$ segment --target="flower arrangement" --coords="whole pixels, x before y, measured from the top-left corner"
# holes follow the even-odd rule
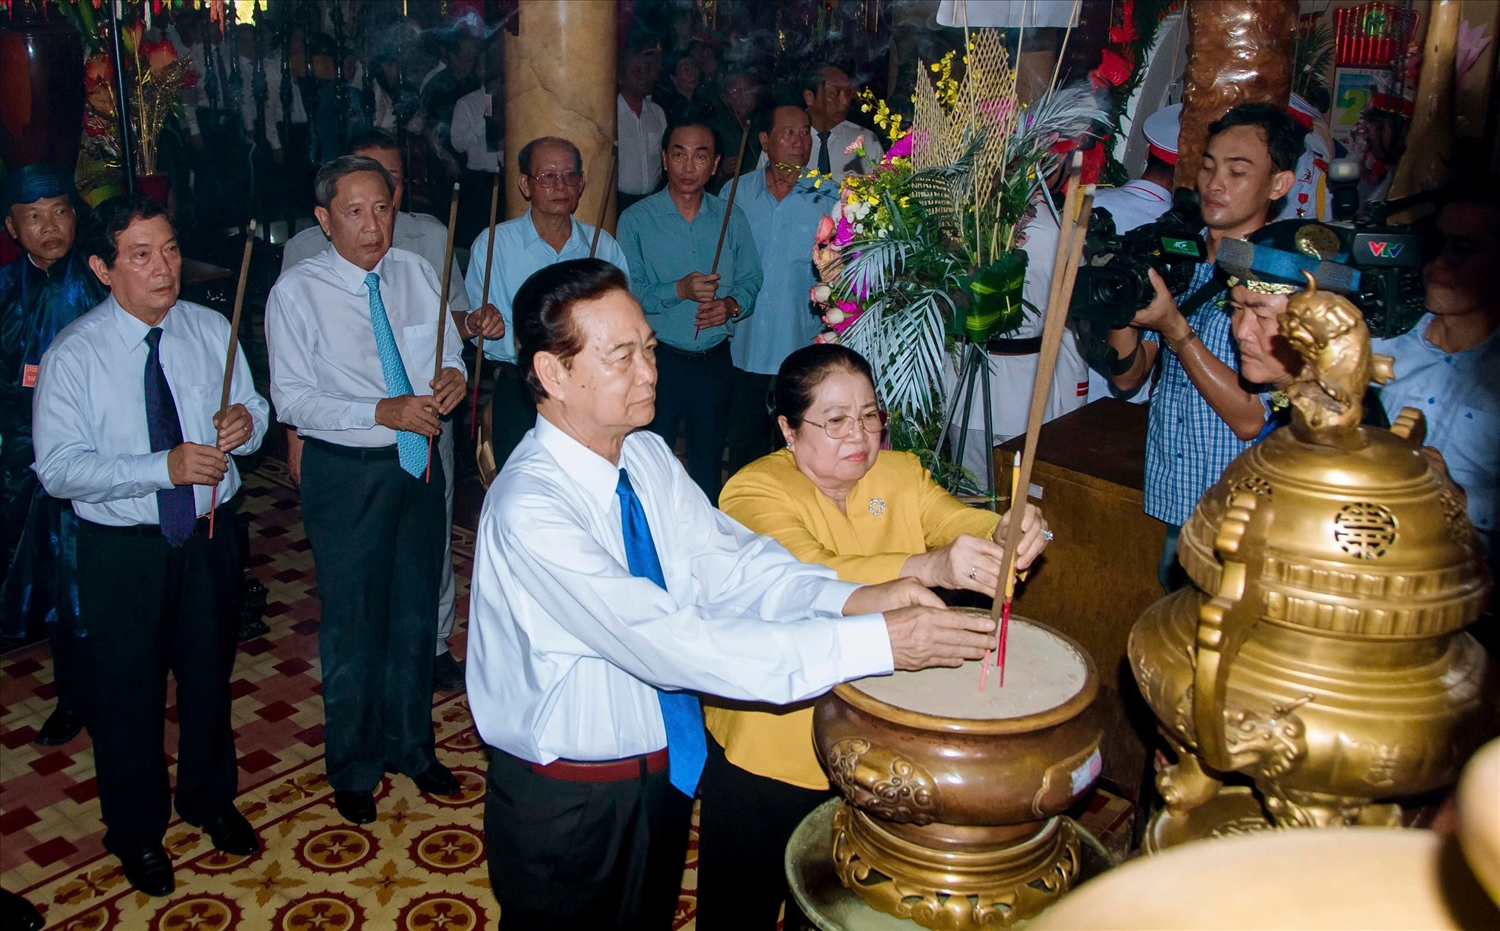
[[[1130,177],[1123,163],[1113,154],[1116,139],[1121,138],[1121,122],[1129,104],[1145,75],[1145,61],[1154,45],[1162,21],[1182,0],[1124,0],[1118,9],[1118,22],[1113,22],[1108,32],[1109,45],[1102,50],[1100,63],[1089,74],[1091,84],[1102,97],[1108,114],[1103,142],[1086,153],[1082,179],[1086,183],[1096,180],[1116,186],[1129,182]]]
[[[127,81],[135,87],[134,101],[127,101],[126,113],[130,120],[139,175],[156,174],[160,138],[168,117],[180,107],[178,91],[196,82],[197,74],[188,70],[189,60],[179,58],[170,39],[147,40],[144,36],[144,25],[139,22],[121,28],[121,38],[125,53]],[[107,52],[100,51],[90,56],[85,65],[86,108],[84,121],[85,143],[90,157],[108,168],[119,170],[123,164],[117,128],[117,104],[113,80],[114,62]]]
[[[1015,75],[995,30],[980,30],[965,55],[962,80],[953,78],[955,53],[919,69],[933,80],[918,82],[911,127],[903,127],[901,115],[865,91],[861,106],[891,141],[883,160],[871,174],[845,176],[835,208],[818,229],[813,257],[821,279],[810,294],[828,328],[817,340],[843,342],[870,360],[879,393],[891,413],[891,444],[923,454],[931,467],[941,464],[931,444],[938,432],[952,370],[948,357],[961,335],[976,343],[1017,330],[1027,313],[1021,298],[1027,255],[1019,249],[1025,227],[1063,150],[1075,147],[1105,115],[1087,86],[1051,91],[1033,106],[1021,105],[1015,93]]]

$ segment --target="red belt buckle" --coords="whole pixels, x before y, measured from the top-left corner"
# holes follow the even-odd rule
[[[545,765],[531,763],[532,772],[560,780],[578,782],[609,782],[640,778],[643,760],[646,774],[653,774],[666,769],[669,763],[668,750],[663,748],[644,756],[612,761],[584,762],[559,759]]]

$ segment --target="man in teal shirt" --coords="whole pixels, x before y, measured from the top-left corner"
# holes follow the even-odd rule
[[[811,255],[820,219],[830,214],[837,201],[837,186],[825,185],[820,189],[801,174],[811,152],[810,121],[804,108],[788,105],[774,108],[770,131],[758,134],[769,163],[740,177],[736,205],[745,211],[765,272],[755,316],[738,324],[730,342],[734,369],[728,447],[728,474],[777,448],[777,432],[767,406],[767,398],[780,365],[794,350],[810,344],[823,325],[810,306],[810,290],[818,282]]]
[[[707,124],[687,123],[669,128],[663,139],[663,161],[668,187],[625,210],[618,224],[618,239],[628,261],[631,286],[658,338],[656,415],[649,427],[675,446],[679,424],[685,425],[687,471],[715,505],[722,482],[722,458],[728,425],[733,367],[727,342],[739,322],[753,311],[763,276],[757,249],[744,213],[736,207],[729,219],[715,274],[713,262],[728,203],[703,189],[716,171],[721,149],[717,135]]]
[[[489,230],[481,232],[472,244],[468,271],[464,283],[471,307],[495,307],[504,319],[504,336],[484,341],[484,354],[494,367],[492,399],[492,446],[496,467],[501,467],[536,419],[535,405],[515,362],[512,305],[516,292],[535,271],[558,262],[589,257],[595,228],[574,218],[585,186],[581,153],[573,143],[560,137],[541,137],[526,144],[518,153],[519,191],[530,207],[523,215],[497,225],[488,294],[482,294],[485,287],[485,259],[489,252]],[[628,273],[627,261],[617,242],[608,232],[600,231],[596,256]]]

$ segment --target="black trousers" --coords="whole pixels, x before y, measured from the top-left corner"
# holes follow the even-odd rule
[[[468,248],[482,232],[486,231],[489,218],[490,199],[496,173],[462,168],[460,176],[460,199],[455,238],[460,247]],[[497,222],[505,222],[504,188],[503,179]]]
[[[789,893],[784,866],[785,848],[800,821],[831,796],[833,790],[810,790],[748,772],[729,762],[722,747],[710,734],[707,738],[708,754],[699,789],[700,800],[697,919],[701,931],[774,931],[781,906],[785,900],[784,931],[802,931],[803,926],[813,927]]]
[[[769,397],[774,386],[775,376],[749,372],[735,367],[732,372],[731,401],[727,439],[728,455],[728,474],[732,476],[746,465],[772,452],[784,442],[769,410]]]
[[[723,480],[723,456],[729,420],[730,396],[733,369],[728,342],[723,341],[713,348],[699,352],[686,352],[659,343],[656,355],[658,370],[655,417],[649,428],[663,437],[669,446],[675,446],[680,423],[685,429],[687,471],[716,507]]]
[[[228,811],[237,792],[237,766],[230,715],[230,682],[236,645],[241,588],[233,506],[225,505],[217,513],[213,540],[207,538],[207,519],[200,519],[194,535],[180,548],[171,547],[154,527],[113,528],[78,520],[79,589],[82,612],[88,620],[89,729],[93,742],[106,848],[118,854],[160,843],[170,817],[171,797],[163,742],[168,671],[175,677],[179,737],[175,808],[184,819],[197,824]]]
[[[319,640],[325,720],[326,767],[330,784],[337,791],[372,791],[388,769],[415,776],[436,762],[432,717],[432,671],[445,517],[444,478],[440,457],[432,455],[430,482],[402,471],[394,447],[359,450],[307,438],[304,450],[301,491],[304,526],[313,552],[322,607]]]
[[[573,782],[535,773],[530,763],[496,749],[489,765],[484,823],[489,876],[507,928],[669,931],[678,901],[687,847],[692,801],[670,785],[668,769],[642,776],[613,782]]]
[[[487,365],[493,366],[495,370],[492,386],[492,449],[497,468],[503,468],[505,462],[528,430],[536,423],[536,405],[517,366],[513,363],[487,360]]]

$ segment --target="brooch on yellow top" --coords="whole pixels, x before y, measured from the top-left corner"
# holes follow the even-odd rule
[[[886,511],[886,503],[884,499],[879,497],[875,497],[870,500],[868,504],[868,509],[869,513],[875,516],[880,516]]]

